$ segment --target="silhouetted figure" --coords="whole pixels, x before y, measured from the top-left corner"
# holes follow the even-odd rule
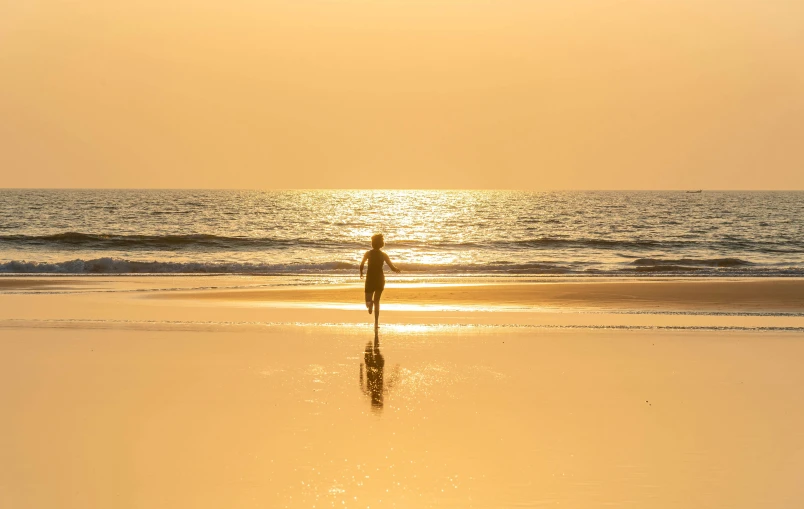
[[[366,344],[364,354],[364,362],[360,366],[360,374],[359,383],[362,392],[371,398],[372,409],[376,411],[382,410],[383,404],[383,396],[386,390],[390,390],[398,376],[399,366],[397,365],[389,380],[388,384],[384,384],[384,372],[385,360],[380,351],[379,340],[376,329],[373,343],[370,341]],[[364,363],[365,365],[365,379],[366,381],[364,385]]]
[[[384,263],[387,263],[390,268],[395,272],[399,273],[400,271],[391,261],[388,255],[381,250],[384,245],[384,238],[382,234],[377,234],[371,237],[372,249],[365,253],[360,265],[360,277],[363,278],[363,272],[366,261],[368,261],[368,267],[366,275],[365,292],[366,306],[370,315],[373,310],[375,317],[375,328],[379,327],[380,300],[385,284],[385,278],[383,270]]]

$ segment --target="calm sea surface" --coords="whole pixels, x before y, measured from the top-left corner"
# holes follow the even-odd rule
[[[372,233],[384,232],[390,257],[408,274],[465,275],[643,275],[804,276],[804,192],[559,192],[537,193],[490,191],[304,191],[53,190],[0,190],[0,273],[200,273],[343,274],[355,272]]]

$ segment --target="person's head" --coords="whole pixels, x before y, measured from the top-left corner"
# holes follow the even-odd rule
[[[380,249],[381,248],[385,245],[384,240],[384,236],[380,233],[381,234],[376,234],[371,237],[371,242],[372,248],[376,249]]]

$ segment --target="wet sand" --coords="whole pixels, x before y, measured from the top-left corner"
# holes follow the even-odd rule
[[[95,293],[42,293],[0,295],[0,507],[48,508],[391,507],[513,507],[798,508],[804,503],[800,474],[804,469],[804,370],[804,336],[801,327],[750,329],[751,321],[788,326],[795,317],[585,313],[581,312],[388,311],[375,343],[369,315],[357,309],[295,307],[292,303],[210,299],[159,299],[131,288],[152,283],[133,279],[119,292],[94,279]],[[448,325],[482,321],[484,316],[502,320],[484,325]],[[716,328],[745,322],[746,330]],[[199,288],[202,282],[186,280],[179,286]],[[721,325],[699,329],[692,320]],[[588,328],[595,325],[617,324],[618,329]],[[211,293],[221,287],[205,279]],[[559,319],[567,328],[550,328]],[[675,322],[679,330],[661,328]]]
[[[772,280],[720,281],[707,279],[698,281],[648,281],[550,282],[507,284],[479,284],[432,286],[389,286],[383,298],[402,304],[459,304],[509,306],[572,307],[607,309],[747,311],[804,311],[804,280]],[[331,288],[254,289],[196,292],[177,292],[157,295],[161,298],[299,302],[323,302],[346,303],[362,298],[360,286],[340,286]]]
[[[434,305],[465,305],[506,307],[577,308],[611,310],[687,310],[753,312],[763,311],[804,312],[804,278],[732,279],[705,278],[695,279],[630,279],[602,278],[595,280],[577,278],[517,282],[513,284],[500,279],[486,284],[475,279],[467,283],[453,280],[446,284],[412,284],[402,278],[389,283],[384,296],[386,301],[399,304]],[[361,282],[355,278],[352,283],[323,285],[289,286],[279,278],[217,276],[172,278],[164,277],[122,277],[107,276],[103,277],[25,278],[0,277],[0,291],[70,290],[112,290],[122,288],[137,290],[171,290],[151,292],[151,297],[163,299],[262,302],[326,303],[352,304],[363,299]]]
[[[39,330],[5,329],[0,344],[0,440],[5,457],[0,464],[0,501],[4,507],[171,507],[569,507],[800,507],[804,499],[799,477],[804,465],[804,406],[801,337],[786,334],[617,331],[484,331],[430,327],[389,327],[379,336],[379,350],[385,362],[381,408],[360,384],[360,365],[373,335],[368,327],[323,327],[310,325],[260,330],[173,331],[87,330],[76,327]]]

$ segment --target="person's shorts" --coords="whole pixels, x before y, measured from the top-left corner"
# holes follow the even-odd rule
[[[365,285],[365,293],[383,292],[385,284],[385,279],[366,278]]]

